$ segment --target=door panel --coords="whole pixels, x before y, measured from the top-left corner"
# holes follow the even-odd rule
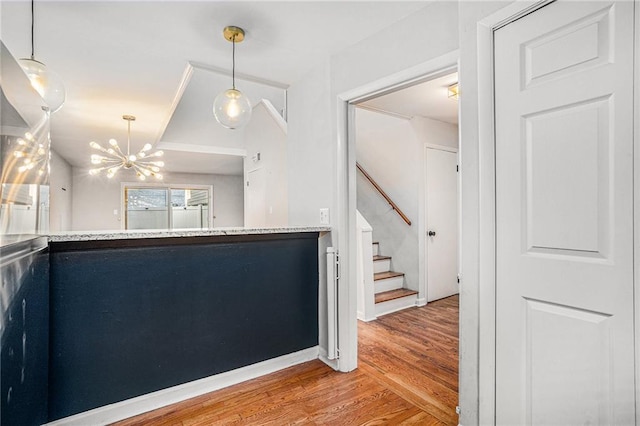
[[[432,236],[427,235],[427,300],[432,301],[460,293],[457,281],[458,230],[457,193],[457,154],[442,150],[427,148],[426,155],[427,195],[426,193],[427,229],[436,233]]]
[[[244,226],[249,227],[257,227],[266,226],[267,222],[266,207],[266,180],[264,168],[258,168],[247,173],[246,193],[245,202],[245,221]]]
[[[634,424],[633,256],[632,117],[633,3],[556,1],[496,31],[495,35],[496,205],[496,417],[497,424]]]

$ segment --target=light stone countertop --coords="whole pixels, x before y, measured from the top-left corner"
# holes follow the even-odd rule
[[[290,233],[321,232],[330,232],[332,227],[326,226],[291,226],[289,227],[255,228],[233,227],[225,228],[170,230],[121,230],[99,231],[70,231],[54,233],[48,236],[49,242],[66,242],[89,241],[164,238],[211,236],[248,235]]]

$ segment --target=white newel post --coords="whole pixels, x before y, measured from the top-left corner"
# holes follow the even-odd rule
[[[357,216],[357,285],[358,283],[357,311],[358,319],[365,321],[370,321],[376,319],[375,310],[375,299],[373,277],[373,266],[372,227],[358,211]]]

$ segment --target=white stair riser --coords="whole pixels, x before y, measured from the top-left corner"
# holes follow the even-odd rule
[[[390,271],[390,267],[391,259],[383,259],[381,260],[375,260],[373,263],[373,271],[374,273],[385,272]]]
[[[377,243],[373,243],[372,248],[373,246],[373,256],[379,255],[379,244]]]
[[[387,301],[375,304],[375,313],[377,317],[384,315],[402,310],[408,308],[416,306],[417,299],[417,295],[413,295],[407,296],[400,298]]]
[[[374,280],[374,292],[377,294],[383,292],[402,288],[404,283],[404,276],[399,276],[397,277],[387,278],[379,280]]]

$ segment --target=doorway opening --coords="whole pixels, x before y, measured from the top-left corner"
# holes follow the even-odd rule
[[[458,78],[455,67],[388,91],[351,102],[353,113],[349,115],[350,141],[356,162],[355,181],[355,200],[351,200],[356,207],[355,236],[357,299],[359,367],[398,387],[397,391],[409,395],[415,404],[446,424],[457,424],[459,291],[458,282],[459,237],[458,108],[457,98],[450,93]]]

